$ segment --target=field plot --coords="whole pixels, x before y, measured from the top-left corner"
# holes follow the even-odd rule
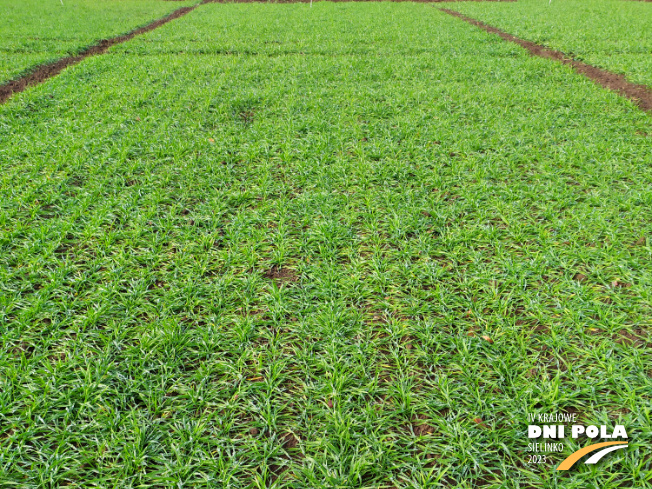
[[[539,58],[423,3],[320,3],[309,5],[210,4],[14,97],[0,111],[0,485],[10,487],[58,487],[525,488],[645,487],[650,477],[652,367],[650,325],[652,205],[652,121],[631,103],[556,63]],[[576,412],[583,422],[627,425],[631,447],[597,466],[582,465],[560,475],[553,467],[587,440],[566,441],[565,451],[541,465],[527,465],[527,412]]]
[[[611,0],[596,1],[568,0],[547,2],[535,0],[520,0],[515,3],[492,4],[492,9],[482,3],[462,2],[453,6],[455,10],[499,28],[518,37],[559,50],[578,60],[627,76],[631,82],[652,86],[652,3],[639,1]]]
[[[183,6],[192,5],[197,1],[168,2],[159,0],[66,0],[63,5],[57,0],[0,0],[0,84],[9,80],[40,64],[73,54],[101,39],[120,35],[165,15]]]

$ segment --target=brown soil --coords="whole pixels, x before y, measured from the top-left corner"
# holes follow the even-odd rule
[[[643,329],[639,328],[634,330],[631,332],[624,330],[619,331],[618,334],[613,336],[613,340],[620,345],[637,347],[642,348],[652,348],[652,343],[649,343],[646,339],[646,335]]]
[[[290,269],[286,268],[279,267],[275,265],[269,270],[264,274],[265,278],[274,280],[275,281],[283,283],[284,282],[297,282],[299,278],[296,273],[296,272]]]
[[[435,432],[435,428],[427,423],[428,418],[425,414],[421,414],[414,417],[412,421],[412,431],[416,436],[421,437],[429,435]]]
[[[188,13],[196,8],[196,6],[179,8],[170,14],[147,25],[136,29],[126,34],[112,38],[100,40],[97,44],[90,46],[86,48],[76,55],[63,58],[53,62],[37,66],[29,73],[19,78],[0,85],[0,104],[4,103],[15,93],[23,92],[26,88],[42,83],[48,79],[57,75],[66,68],[77,64],[89,56],[104,54],[111,46],[125,42],[133,38],[138,35],[151,31],[167,23]]]
[[[281,442],[284,449],[287,450],[296,448],[299,444],[299,439],[292,433],[287,433],[281,437]]]
[[[587,276],[581,273],[576,273],[573,278],[575,280],[579,282],[583,282],[586,280]]]
[[[588,64],[568,58],[564,53],[521,39],[484,23],[452,10],[444,8],[439,9],[461,19],[486,31],[497,35],[504,39],[515,43],[526,49],[533,55],[557,61],[571,66],[575,71],[584,75],[600,85],[628,98],[638,105],[644,111],[652,112],[652,89],[645,85],[639,85],[628,82],[624,76],[612,73]]]

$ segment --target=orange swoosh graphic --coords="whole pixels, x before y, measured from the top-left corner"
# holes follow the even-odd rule
[[[627,445],[628,442],[617,441],[613,442],[606,442],[594,444],[585,447],[575,452],[569,456],[560,464],[556,470],[560,471],[570,469],[580,458],[589,453],[604,447],[615,445]]]

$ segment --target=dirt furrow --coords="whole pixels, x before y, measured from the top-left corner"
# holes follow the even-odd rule
[[[461,19],[490,33],[496,34],[506,40],[517,44],[526,49],[533,55],[558,61],[571,66],[575,71],[584,75],[600,85],[630,99],[644,111],[652,112],[652,89],[645,85],[630,83],[625,77],[570,58],[562,52],[550,49],[532,42],[521,39],[482,22],[455,11],[445,8],[439,8],[444,12]]]
[[[125,42],[137,36],[153,30],[173,20],[185,15],[196,8],[197,4],[193,6],[180,8],[165,17],[156,20],[145,26],[133,30],[129,33],[108,39],[104,39],[95,44],[84,49],[78,54],[62,58],[52,62],[39,65],[23,76],[0,85],[0,104],[4,103],[11,98],[12,95],[23,91],[29,87],[39,84],[61,73],[65,68],[75,65],[79,63],[88,57],[105,53],[111,46]]]

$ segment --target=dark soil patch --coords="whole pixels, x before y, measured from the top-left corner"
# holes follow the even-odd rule
[[[631,346],[641,348],[652,347],[652,343],[649,343],[646,339],[646,335],[644,330],[640,329],[636,329],[631,332],[626,330],[622,330],[617,333],[613,338],[614,341],[619,344],[625,346]]]
[[[635,242],[634,241],[634,246],[645,246],[646,244],[646,237],[642,236]],[[652,0],[650,0],[651,1],[652,3]]]
[[[239,119],[244,123],[247,125],[251,124],[254,120],[255,112],[251,110],[247,110],[249,111],[243,111],[238,114]]]
[[[264,274],[265,278],[273,280],[277,282],[284,283],[288,283],[297,282],[299,278],[295,271],[287,268],[279,267],[275,265],[269,270]]]
[[[23,91],[29,87],[39,84],[61,73],[66,68],[78,64],[86,58],[90,56],[104,54],[111,46],[125,42],[137,36],[153,30],[167,23],[188,13],[196,8],[196,6],[184,7],[176,10],[170,14],[147,25],[136,29],[126,34],[112,38],[100,40],[97,44],[90,46],[86,48],[76,55],[63,58],[53,62],[37,66],[29,73],[17,79],[8,82],[0,86],[0,104],[5,103],[14,93],[18,93]]]
[[[576,273],[573,277],[574,280],[579,282],[583,282],[586,280],[587,276],[581,273]]]
[[[287,470],[289,466],[288,462],[292,461],[292,458],[283,454],[278,460],[279,464],[274,463],[269,466],[271,474],[270,481],[274,482]],[[299,444],[299,439],[293,433],[286,433],[285,435],[281,436],[280,441],[284,450],[292,450],[297,448]],[[297,453],[296,456],[300,456]]]
[[[430,435],[435,432],[435,428],[427,423],[428,417],[423,414],[419,414],[413,418],[411,425],[412,432],[419,437]]]
[[[484,23],[452,10],[444,8],[439,9],[453,16],[457,17],[490,33],[496,34],[505,40],[513,42],[526,49],[533,55],[557,61],[569,65],[577,72],[586,76],[603,87],[613,91],[630,99],[644,111],[652,112],[652,89],[648,86],[629,83],[624,76],[612,73],[588,64],[568,58],[564,53],[521,39]]]
[[[483,419],[479,417],[475,417],[474,419],[473,417],[473,422],[479,427],[486,429],[492,429],[486,424],[485,424]]]
[[[299,439],[292,433],[288,433],[281,437],[281,441],[282,445],[285,450],[288,450],[296,448],[299,444]]]
[[[35,348],[27,343],[21,341],[20,343],[10,350],[15,356],[20,357],[23,353],[26,358],[30,358],[35,350]]]
[[[531,332],[535,334],[542,335],[549,335],[551,330],[550,331],[550,327],[542,324],[536,324],[531,327]]]

